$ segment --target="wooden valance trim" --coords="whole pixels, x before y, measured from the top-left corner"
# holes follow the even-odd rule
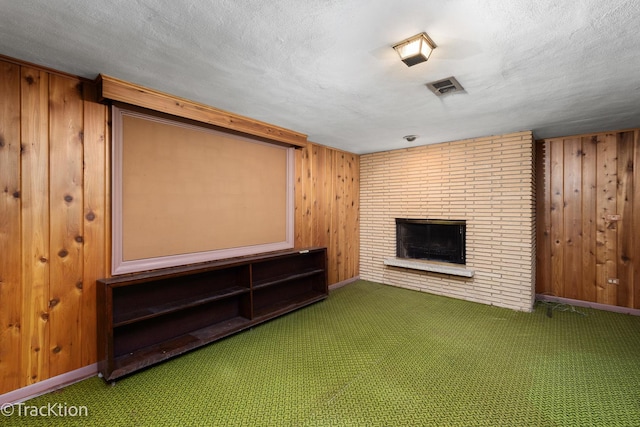
[[[117,101],[205,123],[243,133],[290,145],[296,147],[306,147],[307,135],[245,117],[181,98],[104,75],[100,74],[96,80],[99,87],[101,99]]]

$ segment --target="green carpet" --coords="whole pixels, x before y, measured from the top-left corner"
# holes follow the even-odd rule
[[[87,408],[87,417],[0,417],[0,424],[13,425],[152,426],[596,426],[640,426],[640,317],[587,309],[549,311],[547,305],[538,304],[534,313],[524,313],[360,281],[333,291],[329,299],[118,381],[114,387],[95,377],[25,403],[31,406],[59,404]]]

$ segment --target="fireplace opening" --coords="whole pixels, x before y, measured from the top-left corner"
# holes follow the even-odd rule
[[[438,261],[459,264],[466,264],[466,250],[465,246],[466,230],[466,220],[413,219],[396,218],[396,257],[401,258]]]

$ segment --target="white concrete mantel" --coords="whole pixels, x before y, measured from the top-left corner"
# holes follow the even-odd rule
[[[408,259],[394,257],[392,258],[388,258],[384,260],[384,265],[424,271],[470,278],[474,276],[475,272],[474,270],[465,267],[447,263],[428,261]]]

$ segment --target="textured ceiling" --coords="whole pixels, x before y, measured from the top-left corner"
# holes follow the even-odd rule
[[[635,127],[640,127],[640,3],[636,0],[506,0],[342,0],[118,0],[99,2],[81,0],[0,0],[0,54],[31,62],[92,79],[101,73],[310,135],[308,140],[359,154],[530,129],[539,138]],[[423,30],[438,44],[428,62],[408,68],[398,58],[391,45]],[[437,98],[424,84],[454,75],[466,91]],[[410,143],[401,138],[411,133],[420,136]]]

